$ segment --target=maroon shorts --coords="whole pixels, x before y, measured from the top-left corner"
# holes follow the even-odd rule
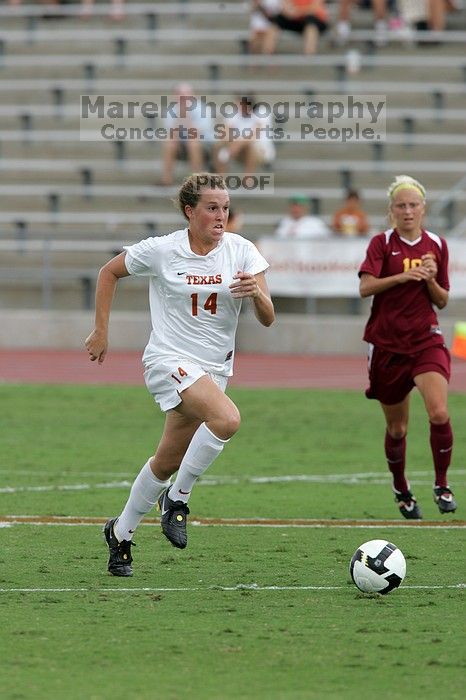
[[[369,379],[369,386],[365,393],[367,398],[376,399],[387,406],[402,402],[415,385],[414,379],[417,375],[427,372],[436,372],[444,376],[448,382],[450,378],[450,354],[445,345],[430,347],[414,354],[398,354],[370,345],[368,361]]]

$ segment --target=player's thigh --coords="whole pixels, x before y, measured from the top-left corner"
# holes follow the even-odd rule
[[[181,393],[182,402],[175,409],[187,418],[195,419],[205,422],[223,420],[239,424],[239,412],[235,404],[231,400],[210,376],[204,375]]]
[[[423,398],[426,409],[430,420],[437,423],[445,423],[448,419],[448,380],[438,372],[430,371],[415,376],[414,380]]]
[[[430,420],[435,423],[445,423],[448,419],[448,411],[447,407],[448,395],[448,384],[451,372],[451,360],[449,350],[443,345],[438,345],[424,350],[417,355],[413,368],[413,379],[423,398]]]
[[[145,367],[144,378],[148,389],[154,399],[159,405],[162,411],[166,412],[181,403],[183,391],[189,387],[201,377],[206,376],[206,371],[196,363],[181,357],[166,357],[158,359]]]

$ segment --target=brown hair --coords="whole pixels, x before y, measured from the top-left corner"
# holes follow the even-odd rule
[[[178,195],[178,205],[181,212],[186,219],[188,219],[185,212],[185,207],[189,205],[193,208],[198,204],[202,191],[209,189],[218,189],[227,190],[224,179],[221,175],[205,172],[201,173],[195,173],[186,178],[181,185]]]

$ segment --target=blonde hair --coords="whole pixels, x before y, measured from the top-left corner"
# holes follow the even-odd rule
[[[391,203],[396,193],[402,189],[414,189],[418,191],[421,195],[424,201],[426,198],[426,191],[423,185],[419,182],[410,176],[406,175],[397,175],[395,179],[390,185],[387,191],[387,195]]]

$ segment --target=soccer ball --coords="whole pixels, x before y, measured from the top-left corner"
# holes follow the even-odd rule
[[[353,581],[360,590],[366,593],[377,593],[384,595],[401,585],[406,573],[406,563],[403,553],[393,544],[385,540],[371,540],[361,545],[356,551],[351,560],[350,567],[350,573]]]

